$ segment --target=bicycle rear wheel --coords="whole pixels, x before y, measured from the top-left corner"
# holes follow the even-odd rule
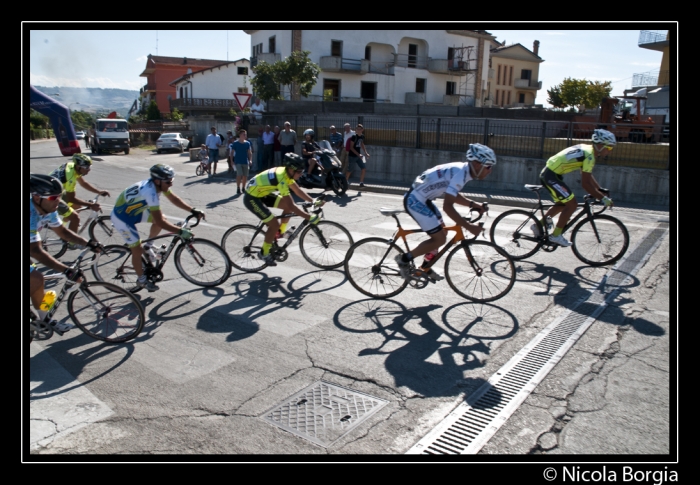
[[[490,229],[490,236],[491,242],[499,246],[514,260],[521,260],[529,257],[536,253],[540,248],[542,244],[540,237],[544,232],[541,222],[534,217],[530,212],[516,209],[504,212],[495,219]],[[537,235],[530,229],[533,224],[537,227]]]
[[[231,271],[231,264],[225,251],[217,243],[204,239],[195,238],[179,245],[175,251],[174,256],[175,265],[179,273],[188,281],[196,285],[206,287],[218,286],[223,283],[229,278]]]
[[[591,266],[600,266],[614,264],[624,255],[629,245],[629,234],[623,223],[614,217],[607,215],[595,215],[580,221],[571,233],[572,249],[577,258]]]
[[[88,228],[88,232],[91,239],[98,242],[104,246],[111,245],[117,245],[123,242],[120,235],[113,226],[109,215],[103,215],[92,221]]]
[[[67,251],[68,243],[60,238],[58,236],[54,231],[47,226],[43,226],[40,231],[41,241],[42,246],[45,251],[55,258],[59,258]]]
[[[466,240],[450,252],[445,263],[445,276],[448,283],[456,293],[469,300],[482,303],[496,300],[502,297],[510,291],[515,281],[515,267],[511,258],[504,250],[493,243],[485,241]]]
[[[354,242],[351,235],[347,229],[338,223],[330,221],[320,221],[315,226],[310,224],[304,229],[300,236],[299,244],[302,255],[308,262],[314,266],[325,269],[332,269],[340,267],[343,265],[348,250]]]
[[[136,337],[143,329],[145,322],[144,310],[139,301],[128,291],[116,285],[103,282],[85,282],[69,296],[67,303],[67,309],[72,320],[83,332],[95,339],[111,343],[120,343],[128,341]]]
[[[196,175],[199,176],[203,175],[204,174],[204,170],[201,164],[196,167]]]
[[[141,289],[137,283],[138,276],[133,266],[131,251],[127,246],[110,245],[103,248],[105,250],[95,255],[94,261],[92,267],[92,272],[96,279],[103,282],[115,284],[120,287],[132,293],[136,293]],[[142,260],[143,268],[146,268],[147,263],[144,257]]]
[[[356,242],[349,248],[344,264],[345,273],[352,286],[365,295],[377,298],[387,298],[397,295],[407,287],[409,281],[400,275],[398,266],[394,258],[403,253],[397,245],[379,237],[371,237]]]
[[[261,250],[265,235],[265,229],[248,224],[234,226],[227,230],[222,239],[221,246],[226,253],[233,267],[241,271],[248,272],[256,272],[261,270],[267,266],[266,262],[258,258],[258,254]]]

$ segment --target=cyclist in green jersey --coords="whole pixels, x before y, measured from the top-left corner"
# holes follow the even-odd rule
[[[72,209],[77,206],[87,207],[94,211],[100,211],[101,207],[99,203],[93,203],[77,198],[75,189],[77,184],[89,191],[100,195],[109,197],[110,193],[105,190],[100,190],[85,180],[85,176],[90,172],[92,163],[92,158],[84,154],[74,154],[71,161],[62,165],[49,174],[58,179],[63,185],[64,189],[62,201],[59,205],[58,212],[61,217],[69,222],[68,228],[73,232],[77,232],[79,226],[80,220],[79,214]]]
[[[312,224],[319,223],[320,217],[316,214],[311,215],[297,207],[290,194],[290,190],[306,202],[314,202],[296,183],[299,178],[303,173],[305,168],[305,161],[297,154],[291,152],[284,155],[282,167],[277,167],[261,172],[247,182],[243,200],[244,206],[265,223],[268,227],[262,249],[258,256],[270,266],[277,266],[270,253],[273,241],[277,238],[284,237],[289,219],[285,217],[280,224],[268,208],[269,207],[282,209],[284,213],[293,213],[308,220]],[[317,207],[323,205],[323,201],[315,201]]]
[[[605,195],[606,190],[602,189],[592,174],[593,169],[596,161],[606,157],[616,144],[615,134],[603,129],[595,129],[592,136],[593,145],[581,144],[569,147],[549,158],[540,175],[541,182],[549,191],[551,196],[555,203],[547,212],[541,222],[545,225],[547,217],[553,217],[560,214],[553,232],[548,238],[551,242],[564,246],[572,245],[561,233],[578,206],[575,195],[563,181],[562,175],[577,170],[581,171],[581,184],[586,191],[609,206],[613,206],[613,201]],[[530,228],[536,237],[540,236],[538,225],[533,223]]]

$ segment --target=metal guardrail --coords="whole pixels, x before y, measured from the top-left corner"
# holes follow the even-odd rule
[[[284,121],[289,121],[301,141],[304,129],[311,128],[316,132],[316,139],[327,139],[330,133],[329,126],[333,125],[342,132],[344,123],[350,123],[353,128],[359,123],[365,127],[365,143],[369,145],[452,151],[464,151],[470,143],[483,143],[493,148],[497,155],[541,159],[546,159],[566,148],[581,143],[590,143],[590,134],[601,124],[594,122],[581,122],[468,118],[394,117],[390,119],[378,116],[336,115],[285,115],[265,115],[265,124],[284,126]],[[664,140],[664,125],[630,124],[613,126],[609,124],[606,128],[619,134],[618,144],[600,164],[668,170],[670,161],[670,145]]]

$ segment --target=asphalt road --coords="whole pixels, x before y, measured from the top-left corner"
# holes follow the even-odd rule
[[[148,318],[143,334],[127,344],[113,346],[96,341],[76,330],[23,348],[23,460],[81,461],[84,455],[108,455],[110,461],[139,457],[148,461],[168,461],[168,456],[187,455],[180,460],[281,461],[408,461],[440,460],[421,453],[415,446],[439,432],[444,419],[498,380],[499,376],[555,326],[576,316],[583,322],[566,346],[545,359],[533,378],[506,407],[493,405],[499,416],[483,425],[482,441],[472,454],[457,457],[464,461],[492,461],[494,456],[514,462],[562,461],[553,455],[575,455],[572,461],[632,463],[640,471],[651,462],[677,462],[676,381],[677,332],[670,306],[669,213],[616,209],[612,214],[624,222],[630,234],[630,249],[615,268],[586,266],[567,249],[539,253],[517,264],[517,281],[508,296],[486,305],[464,301],[443,281],[422,289],[409,289],[387,301],[371,300],[355,290],[340,270],[320,271],[307,263],[296,248],[285,262],[259,273],[234,273],[221,287],[202,289],[183,280],[169,260],[158,293],[138,293]],[[134,149],[130,155],[102,155],[88,176],[91,183],[113,194],[103,205],[106,213],[123,188],[148,176],[148,167],[159,162],[171,164],[177,172],[173,191],[208,214],[194,235],[218,242],[226,229],[241,222],[257,222],[244,207],[228,174],[199,178],[187,153],[160,154]],[[394,221],[379,214],[379,207],[401,208],[401,196],[352,190],[343,197],[332,197],[325,207],[325,218],[346,225],[355,240],[370,236],[391,237]],[[65,160],[54,141],[30,144],[30,170],[46,174]],[[176,222],[188,215],[164,201],[164,214]],[[486,227],[508,206],[492,206]],[[68,319],[64,306],[56,315]],[[78,185],[79,197],[89,195]]]

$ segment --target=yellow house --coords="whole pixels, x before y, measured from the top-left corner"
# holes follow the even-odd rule
[[[489,80],[487,90],[488,94],[484,104],[496,107],[521,107],[534,105],[537,93],[542,87],[542,82],[539,78],[539,64],[545,61],[538,56],[539,41],[535,40],[532,51],[518,43],[509,45],[501,45],[491,49],[489,63]]]

